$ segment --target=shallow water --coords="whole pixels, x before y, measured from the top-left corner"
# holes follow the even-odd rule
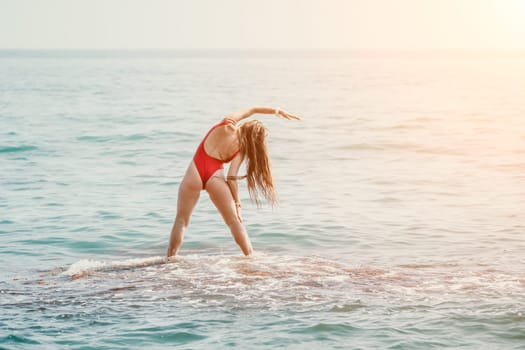
[[[179,51],[0,51],[0,264],[0,348],[165,348],[167,344],[184,348],[389,348],[396,349],[445,348],[525,348],[525,338],[525,199],[525,105],[521,96],[525,88],[525,54],[517,52],[363,52]],[[163,258],[175,208],[177,188],[193,152],[210,125],[229,112],[250,105],[278,106],[303,116],[301,123],[261,116],[269,132],[268,140],[280,202],[277,208],[255,209],[241,185],[245,222],[257,253],[252,258],[242,258],[220,217],[203,191],[178,260],[166,264]]]

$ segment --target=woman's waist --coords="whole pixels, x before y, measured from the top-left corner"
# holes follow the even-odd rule
[[[195,153],[193,158],[195,159],[198,158],[203,158],[209,161],[217,162],[222,164],[227,162],[227,160],[225,160],[212,156],[206,152],[203,142],[198,147]]]

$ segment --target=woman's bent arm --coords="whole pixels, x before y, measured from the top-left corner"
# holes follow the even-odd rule
[[[253,115],[254,114],[274,114],[283,118],[291,120],[300,120],[301,118],[297,116],[290,113],[284,111],[278,108],[268,107],[252,107],[247,109],[233,113],[224,119],[230,119],[236,123]]]

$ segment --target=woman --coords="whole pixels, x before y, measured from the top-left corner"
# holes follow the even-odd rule
[[[237,179],[246,178],[250,197],[259,206],[261,194],[268,202],[273,204],[276,200],[276,193],[274,189],[269,160],[265,142],[266,130],[260,121],[253,120],[237,126],[239,122],[255,114],[271,114],[291,120],[300,120],[299,117],[278,109],[263,107],[254,107],[246,110],[234,113],[226,117],[219,123],[212,127],[201,142],[192,161],[189,166],[179,188],[176,217],[172,230],[167,254],[168,258],[177,254],[183,240],[184,232],[189,223],[192,212],[198,200],[201,190],[205,189],[231,231],[236,242],[246,256],[250,255],[253,251],[250,240],[242,223],[241,208],[238,193]],[[241,177],[237,176],[240,166],[245,159],[247,174]],[[224,176],[223,164],[231,162],[226,180]]]

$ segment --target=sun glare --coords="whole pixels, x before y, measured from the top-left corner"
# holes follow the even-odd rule
[[[515,33],[521,35],[525,35],[525,1],[521,0],[512,0],[508,2],[507,11],[506,13],[507,15],[505,19],[508,20],[508,24],[511,30]],[[502,2],[500,6],[504,6],[505,2]]]

